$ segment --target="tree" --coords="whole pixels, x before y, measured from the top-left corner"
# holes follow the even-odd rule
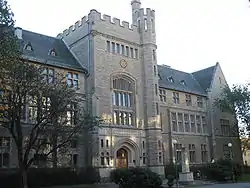
[[[100,120],[96,117],[92,117],[85,108],[85,96],[79,93],[73,88],[68,88],[65,79],[65,75],[55,72],[54,77],[49,79],[43,74],[46,69],[43,65],[36,64],[26,61],[22,58],[18,39],[15,37],[14,28],[13,14],[10,9],[5,0],[0,0],[0,79],[0,126],[8,131],[11,136],[16,148],[19,168],[21,176],[21,186],[27,188],[27,172],[31,165],[40,160],[52,161],[54,167],[59,161],[58,156],[64,155],[69,152],[69,146],[72,139],[83,135],[95,126],[99,126]]]
[[[2,91],[0,97],[1,104],[0,115],[0,126],[8,130],[16,146],[20,171],[22,175],[22,183],[26,188],[27,182],[27,170],[34,162],[40,159],[52,160],[54,167],[58,162],[57,157],[61,154],[66,154],[69,148],[69,144],[73,138],[78,137],[93,127],[99,124],[98,118],[92,117],[84,110],[84,97],[73,89],[67,87],[67,86],[62,75],[58,74],[49,82],[45,79],[42,73],[46,68],[24,62],[17,62],[15,66],[11,66],[11,70],[6,71],[2,80]]]
[[[11,64],[17,60],[15,59],[20,57],[19,47],[18,42],[14,36],[14,23],[15,23],[13,19],[14,14],[13,13],[9,7],[6,0],[0,0],[0,46],[1,44],[0,53],[0,61],[1,67],[2,69],[4,64],[5,66]]]
[[[231,113],[236,115],[236,117],[239,123],[240,123],[239,130],[240,137],[247,137],[249,136],[250,126],[250,97],[249,84],[244,84],[246,85],[235,85],[234,84],[232,88],[227,87],[223,88],[223,90],[220,97],[215,101],[215,105],[221,109],[222,111]],[[250,145],[245,138],[246,142],[242,142],[243,148],[249,148]]]

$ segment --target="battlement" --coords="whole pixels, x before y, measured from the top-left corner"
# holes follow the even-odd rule
[[[77,21],[74,25],[72,25],[67,29],[64,30],[63,33],[58,34],[57,37],[60,38],[64,38],[64,37],[69,35],[75,31],[87,26],[89,24],[95,24],[100,23],[100,24],[104,23],[107,24],[111,24],[114,26],[116,26],[124,29],[125,30],[131,31],[138,32],[138,30],[137,25],[130,24],[130,23],[126,21],[122,21],[119,19],[114,17],[113,19],[111,16],[105,14],[101,14],[101,13],[94,9],[93,9],[89,12],[88,16],[84,16],[81,20]],[[145,13],[145,9],[141,8],[138,15],[146,17],[145,16],[154,18],[155,16],[155,11],[150,9],[151,8],[147,8]]]
[[[150,17],[155,18],[155,10],[149,8],[143,9],[145,8],[140,8],[139,11],[139,17],[143,17],[141,16],[146,17]]]

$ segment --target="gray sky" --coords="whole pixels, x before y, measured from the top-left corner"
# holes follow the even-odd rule
[[[143,8],[151,8],[156,10],[156,26],[158,50],[158,64],[165,64],[169,65],[173,68],[188,72],[191,72],[214,65],[217,61],[220,62],[221,66],[229,84],[240,83],[245,83],[250,81],[250,52],[250,3],[246,0],[141,0]],[[25,29],[52,36],[55,36],[84,16],[88,14],[90,9],[95,9],[104,14],[106,14],[131,22],[131,0],[72,0],[68,1],[64,0],[8,0],[15,15],[16,25]]]

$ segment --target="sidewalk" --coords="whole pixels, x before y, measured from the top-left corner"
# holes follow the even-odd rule
[[[194,180],[195,181],[191,184],[189,185],[179,185],[179,188],[193,187],[197,187],[209,185],[213,185],[216,183],[207,181],[199,180]],[[168,187],[167,182],[167,180],[164,180],[162,186],[166,188]],[[173,187],[175,188],[177,187],[175,183]]]

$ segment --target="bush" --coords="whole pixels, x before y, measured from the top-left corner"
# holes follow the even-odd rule
[[[69,168],[45,168],[43,169],[39,168],[29,169],[28,174],[28,182],[29,188],[34,188],[50,186],[66,185],[87,184],[92,184],[96,182],[99,182],[100,180],[99,172],[94,168],[90,167],[86,168],[82,168],[77,171],[74,170]],[[5,188],[6,187],[13,187],[17,188],[19,187],[20,179],[20,174],[18,173],[18,169],[12,170],[6,170],[0,171],[0,177],[1,187]]]
[[[117,184],[122,188],[160,188],[162,184],[162,181],[159,175],[158,174],[153,172],[148,169],[142,168],[131,168],[127,169],[116,169],[111,172],[110,177],[111,181],[116,183]]]
[[[213,163],[209,163],[204,165],[194,166],[190,167],[190,169],[193,173],[194,171],[194,178],[199,178],[197,177],[196,177],[198,170],[201,174],[201,176],[209,180],[220,181],[229,181],[233,179],[233,174],[236,181],[241,176],[242,170],[241,165],[236,163],[233,163],[229,160],[219,160]]]
[[[176,175],[178,176],[179,174],[180,171],[181,173],[181,165],[177,165],[177,167],[175,164],[171,163],[169,165],[168,163],[165,167],[165,176],[167,179],[168,175],[170,175],[174,176],[175,180],[177,178]]]

